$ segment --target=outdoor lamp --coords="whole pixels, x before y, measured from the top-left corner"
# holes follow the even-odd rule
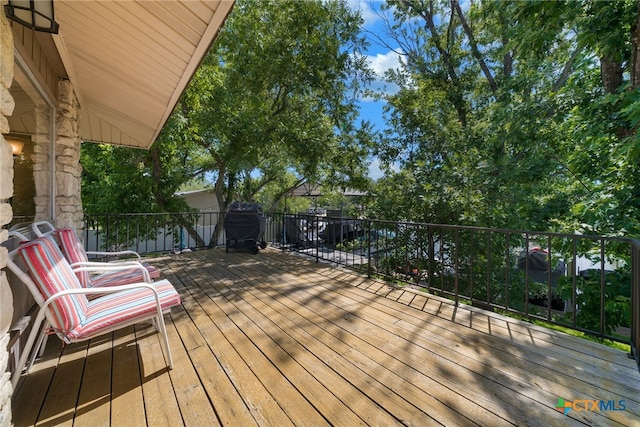
[[[24,142],[19,140],[13,139],[8,139],[8,141],[12,148],[12,153],[15,157],[16,156],[21,154],[24,146]]]
[[[36,31],[40,31],[57,34],[59,26],[54,19],[54,15],[53,0],[8,0],[8,4],[4,5],[6,17]]]
[[[22,154],[23,149],[25,144],[24,140],[16,138],[10,135],[5,135],[5,139],[7,143],[11,146],[14,158]]]

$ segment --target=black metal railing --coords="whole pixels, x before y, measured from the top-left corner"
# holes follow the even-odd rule
[[[84,240],[87,250],[117,250],[130,249],[142,254],[162,252],[174,252],[186,249],[200,249],[217,246],[216,234],[222,229],[223,220],[223,214],[219,212],[202,212],[198,213],[184,212],[182,213],[141,213],[85,216]]]
[[[466,304],[559,325],[599,337],[630,344],[632,355],[640,365],[637,346],[640,342],[640,241],[625,238],[511,230],[408,222],[279,213],[265,216],[264,241],[272,246],[310,256],[319,261],[336,263],[401,286],[410,286]],[[173,214],[134,214],[86,216],[85,241],[88,250],[131,248],[141,253],[158,252],[178,252],[225,245],[224,212],[202,212]]]
[[[630,340],[631,350],[631,355],[635,360],[640,369],[640,285],[640,241],[635,239],[632,242],[632,259],[631,263],[632,267],[631,296],[632,301],[631,308],[632,311],[631,316]]]

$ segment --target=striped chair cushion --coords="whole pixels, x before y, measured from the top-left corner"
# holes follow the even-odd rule
[[[157,268],[147,263],[142,263],[149,273],[151,279],[156,279],[160,277],[160,270]]]
[[[133,283],[144,282],[145,280],[142,270],[135,268],[129,268],[118,271],[108,272],[103,274],[91,276],[91,287],[100,287],[121,285]],[[158,271],[155,267],[154,270]]]
[[[81,284],[85,287],[93,287],[112,286],[140,282],[144,281],[144,276],[139,269],[133,269],[114,272],[110,272],[95,276],[91,276],[88,271],[75,272]],[[88,258],[86,252],[82,243],[73,228],[62,228],[55,231],[60,243],[62,250],[70,264],[78,262],[87,262]],[[160,271],[156,268],[146,263],[143,263],[148,272],[151,279],[157,279],[160,275]]]
[[[156,311],[155,298],[149,290],[140,288],[104,295],[89,301],[85,320],[73,330],[67,333],[68,339],[89,338],[106,332],[115,325],[125,322],[133,323],[138,319],[150,318]],[[180,296],[170,282],[166,280],[161,280],[153,283],[159,294],[161,306],[163,310],[180,304]]]
[[[68,289],[77,289],[81,286],[68,263],[63,256],[57,244],[52,237],[42,237],[25,244],[19,248],[19,252],[27,267],[31,276],[46,300],[55,294]],[[76,328],[84,323],[86,318],[85,314],[88,308],[88,301],[85,295],[68,295],[57,299],[48,306],[51,314],[50,319],[53,329],[63,334]]]
[[[77,236],[76,232],[71,228],[64,228],[56,230],[56,235],[60,244],[61,249],[69,263],[72,264],[79,262],[87,262],[88,260],[84,247]],[[91,285],[89,272],[85,271],[75,273],[83,287],[88,287]]]

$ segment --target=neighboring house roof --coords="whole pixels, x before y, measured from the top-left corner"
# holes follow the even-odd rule
[[[219,31],[235,3],[231,0],[83,1],[55,1],[55,19],[60,24],[59,35],[52,36],[68,76],[73,83],[80,105],[80,135],[83,140],[136,147],[148,149],[156,138]]]
[[[306,182],[289,191],[286,195],[292,197],[296,196],[301,197],[318,197],[325,193],[320,185]],[[366,195],[368,193],[348,188],[341,191],[340,194],[353,197]]]
[[[198,190],[191,190],[179,192],[175,192],[173,196],[182,196],[182,197],[190,195],[198,195],[202,194],[207,195],[212,195],[214,191],[213,189],[202,189]]]
[[[220,211],[220,207],[213,191],[213,189],[203,189],[199,190],[193,190],[173,193],[176,196],[183,197],[189,207],[204,211]]]

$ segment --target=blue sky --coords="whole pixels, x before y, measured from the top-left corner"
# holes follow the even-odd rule
[[[400,64],[400,59],[397,53],[382,45],[372,37],[368,37],[370,42],[368,50],[366,53],[370,66],[375,72],[378,78],[372,86],[372,89],[386,91],[394,89],[384,82],[383,76],[386,71],[391,68],[398,68]],[[382,1],[362,0],[350,0],[349,3],[352,9],[360,11],[364,21],[364,28],[367,32],[371,32],[380,37],[384,37],[384,33],[381,19],[378,13],[379,8],[383,3]],[[371,99],[362,99],[360,103],[361,108],[360,115],[361,119],[369,121],[374,125],[376,129],[381,130],[386,127],[382,110],[384,105],[384,101],[375,101]],[[370,177],[375,179],[381,177],[382,173],[379,168],[377,160],[373,159],[370,169]]]

